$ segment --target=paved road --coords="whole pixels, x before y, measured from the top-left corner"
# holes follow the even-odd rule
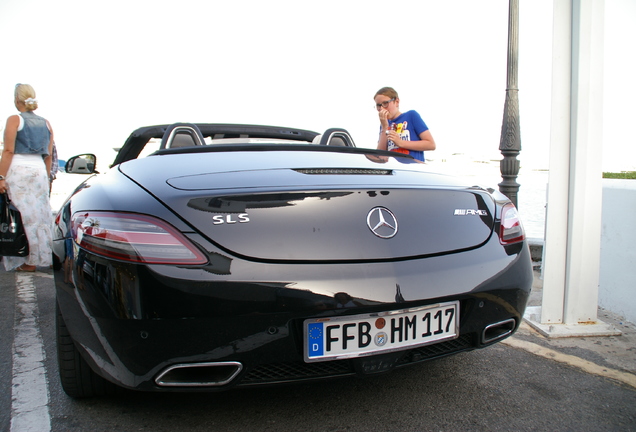
[[[636,431],[636,386],[627,381],[586,372],[574,363],[562,362],[558,355],[528,352],[527,348],[532,342],[530,333],[525,332],[509,339],[513,344],[499,344],[483,350],[466,353],[366,379],[345,379],[325,383],[296,385],[276,388],[258,388],[222,393],[159,394],[126,392],[115,398],[73,400],[64,394],[59,385],[55,352],[53,280],[49,269],[24,278],[21,274],[20,285],[16,286],[17,274],[0,271],[0,431],[109,431],[431,431]],[[32,298],[32,308],[25,310],[24,303],[31,301],[24,293],[30,283],[37,295]],[[24,340],[41,340],[42,348],[29,344],[28,355],[16,355],[24,350]],[[41,360],[43,374],[36,374],[38,352],[45,354]],[[34,310],[38,317],[34,322],[24,318],[29,310]],[[601,364],[601,370],[612,370]],[[25,369],[24,362],[33,366]]]

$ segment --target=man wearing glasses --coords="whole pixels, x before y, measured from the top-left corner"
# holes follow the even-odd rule
[[[424,151],[435,151],[436,145],[428,127],[416,111],[410,110],[404,113],[400,112],[399,104],[400,100],[396,91],[390,87],[383,87],[374,95],[375,106],[378,111],[381,127],[377,149],[398,152],[408,154],[420,161],[425,162]]]

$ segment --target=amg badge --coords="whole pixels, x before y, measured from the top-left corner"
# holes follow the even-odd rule
[[[486,210],[476,209],[455,209],[454,214],[456,216],[488,216],[488,212]]]

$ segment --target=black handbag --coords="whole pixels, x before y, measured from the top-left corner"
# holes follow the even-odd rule
[[[20,212],[11,202],[7,193],[0,194],[0,256],[13,256],[24,257],[29,254],[29,249],[28,240],[24,228]]]

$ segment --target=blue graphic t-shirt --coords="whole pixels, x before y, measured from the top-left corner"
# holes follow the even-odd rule
[[[397,118],[389,120],[389,127],[394,129],[398,134],[402,140],[409,141],[416,141],[420,140],[419,135],[423,132],[429,129],[419,114],[415,110],[411,110],[401,114]],[[418,151],[401,148],[394,143],[393,141],[389,140],[387,146],[387,150],[411,155],[414,158],[421,161],[425,161],[424,155],[424,151]]]

